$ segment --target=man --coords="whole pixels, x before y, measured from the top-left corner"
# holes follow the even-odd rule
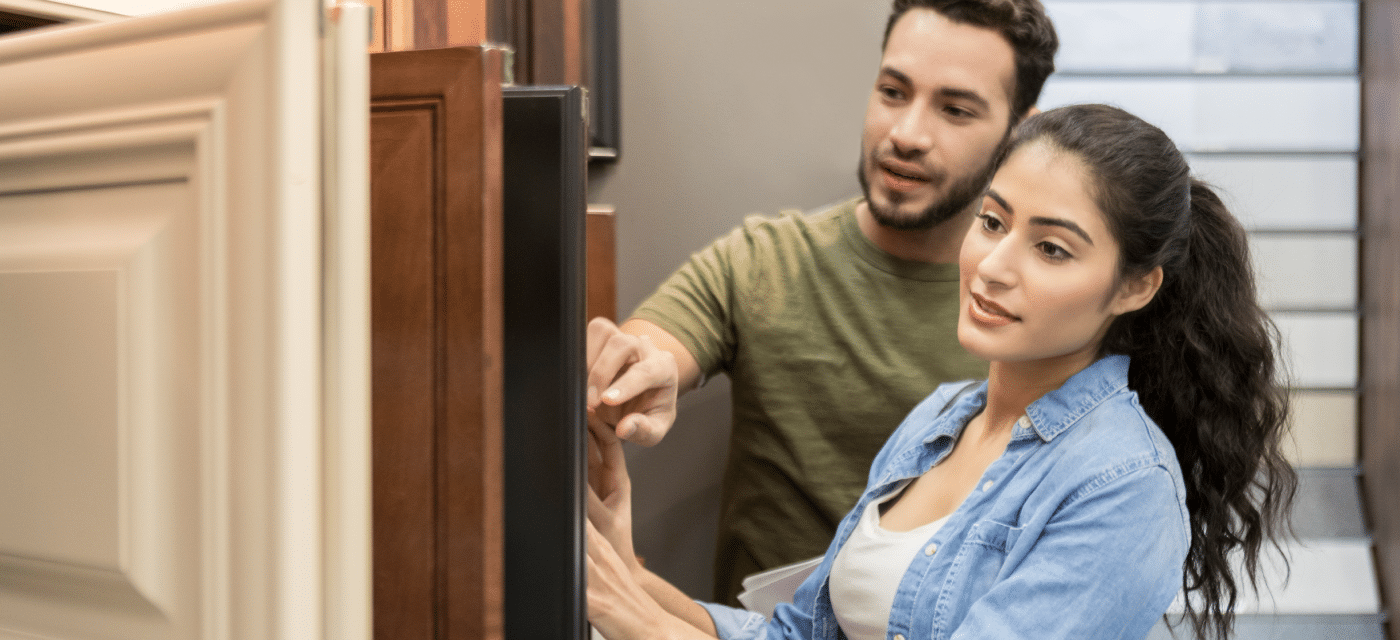
[[[602,319],[589,324],[589,409],[622,437],[648,446],[662,439],[674,419],[676,394],[695,388],[707,377],[725,371],[733,381],[733,433],[725,476],[716,568],[716,600],[733,603],[744,575],[820,554],[864,486],[871,458],[908,411],[942,381],[985,376],[985,365],[968,356],[957,343],[958,251],[1010,127],[1030,112],[1053,65],[1058,40],[1038,0],[896,0],[886,30],[881,64],[866,112],[858,174],[864,197],[813,214],[751,219],[689,260],[619,328]]]

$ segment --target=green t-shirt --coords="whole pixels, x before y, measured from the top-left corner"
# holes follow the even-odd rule
[[[967,354],[957,342],[958,265],[908,261],[884,253],[859,231],[855,213],[856,199],[807,216],[791,210],[774,219],[751,215],[741,226],[694,255],[632,314],[666,329],[692,353],[707,378],[723,371],[732,378],[733,428],[724,480],[716,568],[716,600],[733,603],[744,575],[823,554],[839,522],[861,496],[873,457],[909,410],[944,381],[986,377],[986,363]]]

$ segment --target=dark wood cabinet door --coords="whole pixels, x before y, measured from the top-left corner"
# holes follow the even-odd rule
[[[477,47],[380,53],[371,55],[371,203],[374,603],[375,637],[384,640],[472,640],[501,638],[503,586],[502,387],[501,52]]]

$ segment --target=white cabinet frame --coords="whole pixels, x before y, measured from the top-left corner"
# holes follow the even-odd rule
[[[325,17],[315,1],[245,1],[0,39],[0,290],[12,294],[0,304],[0,418],[0,638],[355,639],[370,636],[367,264],[367,10],[348,6]]]

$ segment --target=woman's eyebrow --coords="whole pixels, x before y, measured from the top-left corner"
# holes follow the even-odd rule
[[[1087,233],[1077,224],[1069,220],[1059,218],[1041,217],[1038,216],[1029,218],[1028,222],[1033,225],[1054,226],[1068,229],[1083,238],[1092,247],[1094,243]]]
[[[1014,210],[1005,199],[1000,196],[997,192],[989,187],[986,192],[986,195],[996,201],[1000,207],[1008,213],[1014,215]]]

